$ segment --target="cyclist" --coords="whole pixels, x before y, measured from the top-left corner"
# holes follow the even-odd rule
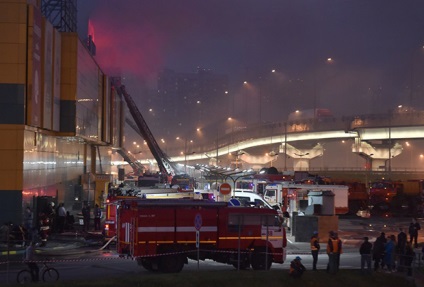
[[[35,261],[35,246],[36,244],[33,240],[30,245],[26,248],[25,255],[25,260],[31,272],[32,281],[35,282],[39,281],[39,268],[36,262]]]

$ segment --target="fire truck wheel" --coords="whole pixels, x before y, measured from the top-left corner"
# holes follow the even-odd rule
[[[253,269],[256,270],[269,270],[272,264],[272,258],[267,254],[266,253],[264,248],[256,248],[252,255],[251,264]]]
[[[145,259],[137,259],[138,266],[139,265],[140,265],[144,268],[149,271],[159,271],[153,267],[153,264],[151,260]]]
[[[185,259],[183,255],[178,254],[176,255],[161,256],[159,262],[159,266],[158,266],[160,271],[166,273],[177,273],[181,271],[183,269],[184,265]]]
[[[239,263],[233,263],[233,265],[236,269],[239,268],[241,270],[246,270],[250,268],[250,262],[248,257],[243,257],[245,258],[241,258],[240,265],[239,267],[238,264]]]

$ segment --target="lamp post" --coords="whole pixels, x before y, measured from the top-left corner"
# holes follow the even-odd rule
[[[287,171],[287,122],[285,122],[284,125],[284,130],[285,128],[284,134],[285,138],[284,139],[284,171]]]
[[[187,158],[188,150],[187,143],[190,142],[188,143],[193,143],[193,140],[188,140],[186,136],[184,139],[184,152],[183,150],[184,156],[184,165],[186,175],[187,173]],[[181,139],[180,137],[176,137],[176,140],[180,140]],[[190,153],[192,154],[195,152]]]
[[[316,111],[318,107],[318,103],[317,86],[317,79],[318,75],[316,67],[314,73],[313,86],[313,102],[314,118],[313,118],[315,123],[316,119]],[[334,62],[333,58],[329,57],[328,57],[325,62],[328,64],[330,64],[334,63]]]
[[[417,53],[422,51],[424,50],[424,46],[423,46],[419,49],[414,49],[414,50],[411,54],[411,58],[410,63],[411,61],[410,74],[410,89],[409,94],[410,92],[409,99],[409,108],[412,108],[413,104],[413,99],[414,95],[413,94],[414,76],[414,58],[416,57]]]
[[[185,174],[187,174],[187,139],[185,139],[184,148],[184,155],[185,161],[184,159],[185,163],[184,165],[185,169]]]

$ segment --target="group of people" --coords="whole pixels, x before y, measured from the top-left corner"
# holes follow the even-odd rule
[[[83,231],[88,231],[90,230],[90,226],[91,210],[89,205],[88,204],[84,204],[82,211],[84,225],[83,226]],[[98,204],[95,204],[94,211],[93,210],[94,220],[94,229],[97,231],[101,230],[101,225],[102,211]]]
[[[336,273],[339,269],[340,261],[340,256],[342,253],[342,242],[337,233],[333,231],[329,231],[329,238],[327,244],[326,250],[328,257],[328,262],[326,270],[327,272],[332,274]],[[311,237],[310,244],[311,252],[313,260],[312,265],[312,270],[317,271],[318,254],[321,248],[319,241],[318,233],[316,230]],[[306,270],[305,266],[301,263],[301,259],[298,255],[290,264],[290,269],[289,273],[291,277],[297,278],[301,277]]]
[[[58,232],[62,232],[65,230],[72,229],[75,221],[73,216],[66,210],[62,202],[55,211],[51,210],[49,213],[50,216],[55,218],[55,227]],[[27,264],[31,272],[32,281],[36,282],[39,281],[39,268],[36,262],[35,254],[36,240],[31,240],[27,245],[24,255],[24,260]],[[90,223],[90,208],[88,204],[85,204],[82,210],[84,221],[84,230],[88,231]],[[28,206],[25,211],[24,220],[24,226],[27,228],[33,228],[33,214],[30,208]],[[98,204],[96,204],[94,210],[94,222],[96,230],[100,230],[100,226],[102,213],[100,208]],[[0,234],[2,230],[0,227]]]
[[[377,238],[372,247],[372,258],[374,261],[374,271],[384,270],[385,268],[387,272],[403,271],[406,267],[408,277],[412,275],[412,270],[411,266],[415,255],[414,248],[418,247],[417,237],[418,239],[418,232],[421,228],[416,219],[413,219],[408,229],[409,237],[409,241],[407,235],[401,227],[397,236],[392,235],[386,237],[385,233],[381,232],[380,236]],[[371,272],[370,262],[367,262],[368,272]]]
[[[410,224],[408,229],[409,239],[403,228],[399,228],[399,232],[397,237],[394,235],[386,236],[383,231],[376,239],[374,243],[370,242],[368,237],[364,237],[359,249],[361,257],[361,272],[364,274],[372,274],[372,261],[374,261],[374,271],[385,270],[388,272],[402,271],[406,270],[408,276],[412,276],[412,263],[415,256],[414,247],[418,248],[418,233],[421,228],[415,217]],[[340,260],[340,256],[342,253],[342,242],[335,231],[330,231],[327,243],[327,248],[328,262],[326,272],[333,274],[339,270]],[[314,231],[310,241],[310,246],[312,258],[312,270],[317,271],[318,254],[321,248],[319,241],[318,232]],[[305,266],[301,263],[301,259],[298,255],[290,264],[290,269],[289,273],[291,277],[297,278],[301,277],[306,270]],[[424,256],[424,246],[422,251]]]

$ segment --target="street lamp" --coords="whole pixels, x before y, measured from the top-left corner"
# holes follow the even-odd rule
[[[410,87],[409,104],[409,108],[413,108],[412,107],[414,103],[413,102],[414,95],[413,94],[414,76],[414,59],[416,56],[418,52],[422,52],[424,50],[424,46],[423,46],[419,49],[414,49],[414,50],[411,54],[411,58],[410,63],[411,61],[410,74]]]
[[[317,86],[317,82],[318,72],[316,67],[315,69],[314,76],[314,80],[313,100],[314,118],[314,122],[316,119],[316,111],[318,107],[318,103]],[[332,64],[334,63],[334,59],[330,57],[328,57],[325,62],[327,64]]]
[[[410,168],[412,171],[412,161],[413,163],[412,156],[412,147],[411,145],[408,141],[406,142],[405,143],[408,148],[410,156],[410,161],[409,166],[410,164]]]
[[[188,141],[187,136],[184,140],[184,160],[185,172],[187,175],[187,154],[188,152],[187,147],[187,143]],[[176,137],[176,140],[180,140],[181,139],[180,137]],[[189,143],[192,144],[193,142],[193,140],[189,140]],[[192,152],[189,154],[193,154],[196,152]]]

